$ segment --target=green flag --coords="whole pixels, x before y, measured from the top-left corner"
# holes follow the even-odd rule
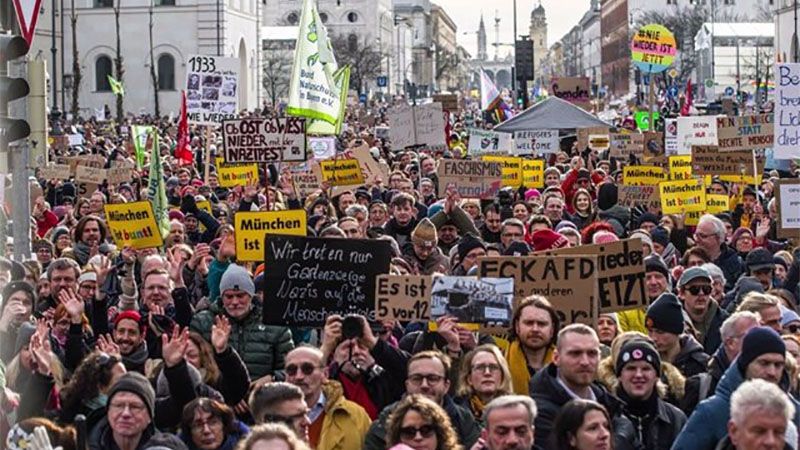
[[[137,169],[141,170],[144,165],[147,140],[153,128],[149,126],[132,125],[131,130],[137,165]]]
[[[111,89],[112,93],[116,95],[124,96],[124,88],[122,82],[118,81],[110,75],[107,75],[108,79]]]
[[[157,130],[153,129],[152,134],[153,139],[152,146],[148,185],[148,197],[152,204],[156,220],[163,238],[166,238],[169,233],[168,204],[162,164],[159,152],[159,143]]]
[[[334,75],[334,82],[339,93],[340,108],[334,125],[326,121],[315,119],[311,119],[307,127],[307,133],[314,135],[340,135],[344,119],[347,100],[347,94],[349,89],[350,73],[350,66],[348,65],[338,70]]]

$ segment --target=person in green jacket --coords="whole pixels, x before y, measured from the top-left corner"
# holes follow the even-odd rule
[[[209,342],[215,317],[223,313],[230,320],[231,328],[229,344],[242,358],[253,380],[269,376],[273,377],[284,368],[285,355],[295,347],[291,332],[288,327],[269,326],[262,324],[262,307],[258,302],[254,302],[255,288],[252,278],[245,268],[235,264],[230,264],[223,273],[219,285],[220,298],[212,304],[210,308],[196,314],[189,327],[200,334]]]

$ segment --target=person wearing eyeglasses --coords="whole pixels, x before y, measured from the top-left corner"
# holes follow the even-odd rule
[[[309,410],[305,403],[303,392],[295,385],[285,382],[272,382],[259,385],[252,392],[249,399],[249,407],[256,424],[279,423],[288,426],[301,441],[308,442],[308,428],[310,424],[308,417]]]
[[[138,373],[126,373],[117,380],[108,393],[107,408],[107,413],[91,431],[88,440],[90,450],[99,450],[115,448],[122,449],[140,449],[145,448],[145,443],[157,433],[154,425],[155,407],[155,393],[149,381],[142,375]]]
[[[696,331],[696,338],[702,345],[705,352],[710,355],[714,353],[721,343],[720,326],[729,315],[724,309],[720,308],[716,301],[711,297],[713,291],[712,278],[708,271],[701,267],[691,267],[683,272],[678,282],[679,297],[683,303],[683,307],[690,319]]]
[[[477,347],[465,355],[461,362],[458,378],[458,386],[456,402],[471,411],[476,420],[481,420],[485,406],[493,399],[513,392],[511,377],[507,362],[498,348],[494,345],[486,344]]]
[[[237,420],[232,409],[224,403],[211,399],[202,397],[194,400],[185,406],[182,416],[180,437],[190,450],[234,450],[239,441],[249,434],[250,430],[245,424]]]
[[[448,394],[451,384],[448,377],[451,367],[451,362],[449,356],[437,351],[423,351],[413,355],[409,360],[405,386],[407,396],[421,394],[441,406],[449,418],[458,438],[458,442],[466,448],[470,448],[478,439],[480,432],[480,427],[469,410],[456,404]],[[400,403],[395,403],[386,407],[372,424],[365,438],[363,450],[386,450],[387,446],[387,428],[388,418]]]
[[[437,404],[427,397],[417,394],[407,396],[398,404],[396,409],[390,415],[387,422],[387,434],[388,448],[397,444],[404,444],[414,450],[462,450],[463,448],[458,442],[457,436],[445,411]]]
[[[694,234],[694,239],[696,246],[704,250],[708,255],[712,262],[722,269],[725,276],[726,282],[725,291],[727,292],[733,289],[736,282],[745,271],[745,266],[744,262],[734,249],[729,246],[725,241],[727,232],[723,221],[711,214],[705,214],[700,218]]]
[[[363,407],[344,398],[342,385],[338,381],[328,380],[328,369],[324,365],[322,351],[314,347],[302,346],[287,353],[285,367],[286,381],[299,387],[303,393],[308,412],[308,440],[311,447],[317,450],[360,450],[363,439],[369,427],[371,420]]]

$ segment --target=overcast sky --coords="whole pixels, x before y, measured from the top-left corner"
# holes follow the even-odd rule
[[[481,13],[483,12],[487,35],[487,50],[490,57],[494,57],[495,30],[494,26],[495,10],[500,18],[500,43],[513,43],[513,0],[432,0],[444,8],[457,25],[458,31],[458,42],[474,56],[477,54],[477,31]],[[557,41],[577,23],[590,6],[590,0],[540,0],[545,9],[548,26],[548,46]],[[530,13],[539,4],[539,0],[517,0],[517,33],[527,35],[530,23]],[[501,56],[509,51],[509,47],[501,47]],[[472,32],[467,35],[463,32]]]

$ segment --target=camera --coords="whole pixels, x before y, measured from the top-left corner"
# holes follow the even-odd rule
[[[348,315],[343,318],[342,323],[342,335],[344,339],[360,338],[363,337],[363,329],[362,322],[360,316],[354,315]]]

